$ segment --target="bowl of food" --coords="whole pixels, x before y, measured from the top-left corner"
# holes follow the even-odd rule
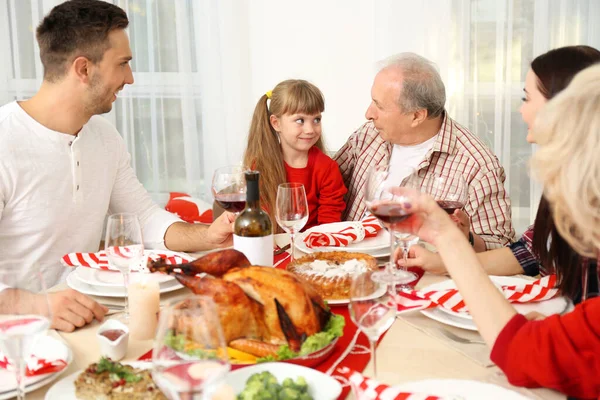
[[[333,252],[315,252],[299,258],[288,264],[287,270],[295,274],[311,284],[316,290],[321,297],[331,305],[345,304],[349,301],[350,293],[350,287],[352,278],[355,274],[378,270],[376,258],[367,254],[341,251]]]
[[[332,377],[310,368],[289,364],[264,363],[234,371],[228,374],[225,379],[225,383],[232,388],[238,399],[243,400],[252,400],[266,398],[276,399],[321,400],[332,400],[338,398],[342,390],[340,383]]]

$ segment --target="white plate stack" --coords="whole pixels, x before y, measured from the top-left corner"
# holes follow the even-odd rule
[[[67,277],[67,285],[71,288],[80,292],[88,295],[110,297],[126,297],[127,293],[124,286],[122,274],[120,272],[80,266],[72,271]],[[154,281],[159,283],[160,293],[164,293],[177,290],[183,287],[174,277],[159,273],[153,273],[132,271],[130,274],[130,284],[143,281],[148,282]],[[166,251],[161,251],[161,253],[169,253]],[[174,253],[172,254],[181,255],[180,253]]]

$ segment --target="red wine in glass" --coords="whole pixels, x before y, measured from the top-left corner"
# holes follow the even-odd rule
[[[460,202],[456,201],[437,200],[437,204],[449,214],[453,214],[455,210],[464,208],[464,204]]]
[[[246,193],[222,193],[218,192],[214,197],[215,201],[224,209],[234,213],[238,213],[245,209],[246,201]]]
[[[403,221],[412,215],[412,213],[407,211],[402,205],[395,203],[383,203],[379,204],[375,204],[371,206],[371,213],[379,219],[386,224],[390,224],[395,225]]]

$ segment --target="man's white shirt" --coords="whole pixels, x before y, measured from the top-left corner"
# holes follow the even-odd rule
[[[154,203],[137,178],[130,164],[130,157],[123,140],[115,128],[101,116],[93,116],[76,137],[48,129],[29,116],[16,101],[0,107],[0,251],[4,260],[13,260],[23,265],[22,279],[29,280],[28,288],[36,292],[41,287],[29,273],[34,270],[41,271],[47,286],[52,286],[62,281],[70,271],[59,262],[62,256],[71,252],[96,252],[98,248],[106,214],[129,212],[138,215],[147,247],[164,248],[164,234],[171,224],[180,220]]]
[[[434,135],[433,137],[422,143],[411,146],[394,145],[392,151],[389,164],[390,164],[390,171],[389,181],[399,186],[406,177],[416,170],[419,164],[424,160],[426,155],[432,148],[438,136]]]

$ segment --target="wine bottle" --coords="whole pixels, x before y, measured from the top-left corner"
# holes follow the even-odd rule
[[[247,188],[246,193],[246,206],[236,219],[234,225],[234,233],[233,237],[234,249],[244,253],[252,265],[265,266],[273,266],[273,243],[272,223],[268,214],[260,208],[259,179],[260,175],[258,171],[247,171],[245,174]]]

